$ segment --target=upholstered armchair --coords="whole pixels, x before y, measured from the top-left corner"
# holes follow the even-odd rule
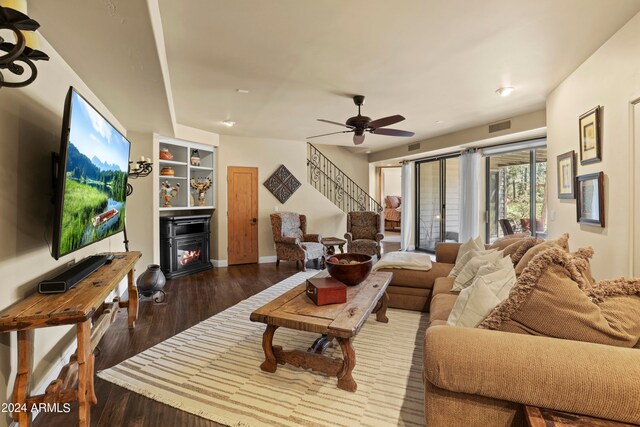
[[[314,259],[317,265],[318,260],[322,260],[324,253],[324,246],[321,242],[321,236],[318,234],[306,234],[306,216],[290,212],[281,212],[279,213],[272,213],[270,217],[277,256],[276,266],[278,266],[281,260],[286,261],[296,261],[296,265],[301,261],[303,271],[306,271],[306,262],[311,259]]]
[[[367,211],[354,211],[347,213],[347,232],[344,236],[347,241],[347,251],[353,253],[357,253],[380,257],[381,247],[381,241],[384,237],[382,231],[380,214],[375,212]]]

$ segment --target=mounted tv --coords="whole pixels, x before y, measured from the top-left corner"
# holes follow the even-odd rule
[[[56,185],[56,200],[52,255],[55,259],[102,240],[124,230],[130,142],[118,130],[71,86],[66,97]]]

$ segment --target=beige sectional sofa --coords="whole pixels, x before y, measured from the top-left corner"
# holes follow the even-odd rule
[[[431,323],[426,333],[424,344],[423,377],[425,389],[425,411],[426,423],[428,427],[483,426],[526,426],[522,405],[532,405],[640,425],[640,350],[591,343],[471,328],[448,327],[446,321],[459,293],[451,291],[454,279],[447,277],[455,261],[459,244],[442,244],[437,247],[434,267],[431,272],[403,272],[397,279],[398,270],[393,270],[394,282],[388,289],[393,307],[430,312]]]

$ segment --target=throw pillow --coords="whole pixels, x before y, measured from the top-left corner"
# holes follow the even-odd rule
[[[526,244],[526,239],[517,239],[516,241],[508,245],[503,251],[504,256],[509,258],[514,266],[513,261],[513,257],[515,253],[519,250],[522,245]]]
[[[466,242],[461,245],[458,252],[456,259],[456,263],[463,255],[472,250],[484,250],[485,248],[479,235],[474,239],[470,239]]]
[[[504,268],[482,276],[478,275],[471,286],[462,290],[454,305],[447,322],[448,326],[475,327],[481,323],[492,310],[502,301],[508,297],[510,290],[516,282],[516,278],[513,266],[507,258],[507,263]]]
[[[486,264],[494,264],[503,257],[501,251],[491,251],[493,252],[471,258],[455,278],[454,284],[452,290],[455,291],[459,291],[471,285],[476,276],[479,269]]]
[[[454,266],[451,270],[448,275],[450,277],[456,277],[469,261],[473,258],[478,256],[482,256],[496,251],[495,249],[489,250],[477,250],[473,249],[465,253],[463,256],[456,260],[456,262]]]
[[[503,257],[492,263],[488,263],[481,266],[476,273],[476,277],[486,276],[499,270],[503,270],[508,271],[514,270],[513,264],[511,262],[510,258]]]
[[[530,249],[535,246],[543,242],[544,240],[532,237],[523,239],[522,244],[517,247],[511,256],[512,261],[515,267],[521,259],[526,253]]]
[[[622,279],[606,282],[599,282],[595,288],[591,288],[579,270],[574,256],[560,247],[554,246],[536,255],[521,274],[506,300],[499,304],[479,326],[479,328],[589,342],[624,347],[633,347],[640,339],[640,280],[630,280]]]
[[[568,241],[569,237],[568,233],[565,233],[557,239],[543,242],[535,245],[526,251],[517,262],[513,262],[516,265],[515,270],[517,275],[521,274],[524,270],[529,262],[538,254],[552,247],[556,246],[561,248],[567,252],[569,251]],[[520,252],[523,246],[517,251]]]
[[[509,238],[502,238],[493,242],[492,244],[488,246],[488,249],[496,249],[503,250],[510,245],[517,242],[521,242],[526,238],[530,236],[518,237],[511,237],[514,235],[508,235]]]
[[[492,244],[493,245],[498,244],[503,241],[506,240],[517,239],[521,239],[526,238],[531,236],[530,232],[526,231],[525,232],[521,232],[512,234],[505,235],[502,237],[495,240]]]

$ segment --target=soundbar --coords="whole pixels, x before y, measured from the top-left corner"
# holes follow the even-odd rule
[[[88,257],[77,263],[53,278],[41,281],[38,285],[38,292],[42,294],[47,294],[62,293],[67,291],[75,286],[82,280],[98,269],[102,266],[108,263],[113,259],[113,255],[94,255]]]

